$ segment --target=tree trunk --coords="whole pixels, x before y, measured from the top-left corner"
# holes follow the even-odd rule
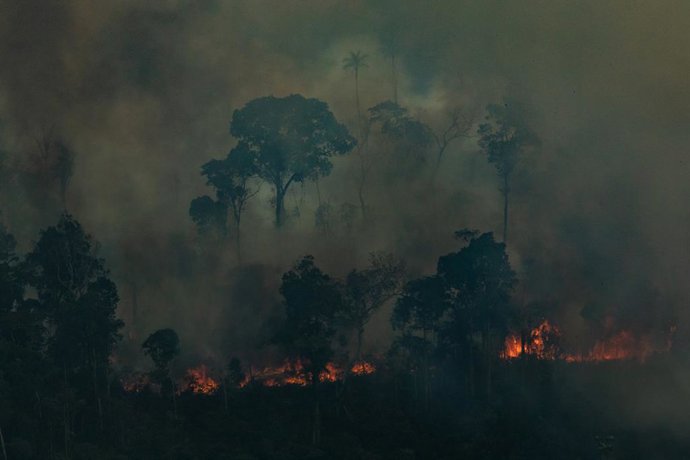
[[[240,222],[239,217],[236,221],[235,245],[236,249],[236,253],[239,265],[242,261],[241,246],[241,239],[240,226]]]
[[[398,104],[398,96],[397,79],[396,58],[394,54],[391,57],[392,78],[393,88],[393,99],[394,103]]]
[[[177,403],[176,386],[173,379],[172,378],[168,372],[168,378],[170,382],[171,391],[172,395],[173,409],[174,418],[177,419]]]
[[[275,210],[276,216],[276,227],[280,228],[283,224],[284,218],[284,203],[285,191],[282,186],[276,185],[276,201],[275,206],[276,206]]]
[[[359,94],[358,83],[358,70],[359,69],[355,68],[355,87],[357,118],[357,123],[358,133],[360,140],[363,136],[362,125]]]
[[[65,458],[68,460],[71,458],[69,447],[70,441],[70,436],[69,409],[68,401],[67,396],[68,387],[66,366],[63,360],[64,391],[63,389],[63,393],[64,397],[63,404],[63,416],[64,438],[64,446]]]
[[[224,406],[225,412],[229,411],[228,410],[228,393],[227,389],[228,383],[227,378],[223,383]]]
[[[99,425],[102,431],[103,429],[103,415],[102,404],[98,389],[98,381],[97,366],[95,349],[96,348],[92,347],[93,371],[93,381],[94,393],[95,401],[97,405],[98,414],[99,418]]]
[[[362,346],[364,329],[363,325],[360,325],[358,329],[357,336],[357,351],[356,358],[357,362],[361,362],[362,358],[361,357],[361,350]]]
[[[490,330],[488,320],[484,326],[483,337],[484,359],[485,382],[485,386],[486,404],[490,403],[491,399],[492,376],[491,369],[491,347]]]
[[[1,447],[4,459],[4,460],[8,460],[4,438],[1,427],[0,430],[0,447]]]
[[[319,379],[319,372],[314,366],[312,373],[312,382],[314,402],[314,407],[312,429],[312,444],[316,446],[320,444],[321,434],[321,422],[319,402],[319,395],[318,391]]]
[[[503,214],[503,242],[507,244],[508,228],[508,200],[509,196],[508,179],[507,175],[504,175],[503,194],[504,199]]]

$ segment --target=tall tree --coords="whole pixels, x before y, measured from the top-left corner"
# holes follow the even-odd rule
[[[408,109],[390,101],[385,101],[368,109],[369,115],[369,121],[373,126],[377,126],[380,132],[391,144],[395,152],[393,163],[396,167],[404,166],[408,174],[418,174],[420,167],[424,165],[427,160],[426,156],[428,149],[434,142],[432,130],[424,123],[409,114]]]
[[[508,227],[508,216],[510,185],[510,180],[521,155],[525,148],[538,144],[538,139],[526,124],[524,109],[519,103],[505,99],[503,104],[491,104],[487,106],[486,123],[481,123],[478,129],[479,144],[483,151],[487,155],[488,161],[496,167],[501,183],[499,189],[504,198],[503,215],[503,241],[507,243]]]
[[[217,228],[224,234],[227,227],[225,221],[229,210],[233,218],[235,235],[236,250],[239,258],[241,258],[240,244],[241,238],[241,218],[249,200],[258,193],[259,188],[251,183],[251,179],[255,176],[257,171],[254,161],[254,156],[246,149],[246,145],[240,145],[233,149],[224,160],[211,160],[203,165],[201,174],[207,178],[207,184],[213,187],[216,192],[216,201],[207,196],[200,197],[193,200],[190,209],[190,214],[202,231],[207,230],[210,225]]]
[[[161,383],[164,393],[167,394],[174,391],[170,369],[170,363],[180,354],[179,339],[177,333],[172,329],[171,328],[160,329],[152,333],[142,344],[142,348],[145,354],[151,357],[155,366],[154,377]]]
[[[396,105],[398,102],[398,83],[397,60],[399,53],[399,46],[398,35],[395,33],[390,33],[384,37],[381,49],[382,54],[387,58],[390,59],[391,71],[391,81],[393,96],[393,101]]]
[[[66,380],[69,376],[77,388],[81,387],[80,382],[92,380],[94,395],[102,421],[102,388],[106,381],[110,355],[116,342],[120,338],[119,329],[124,325],[115,315],[118,298],[116,286],[110,279],[103,260],[96,255],[95,245],[91,236],[85,233],[81,225],[70,214],[63,214],[57,224],[42,231],[38,241],[26,260],[30,283],[35,289],[40,303],[46,315],[50,333],[47,338],[48,353],[57,366],[63,370]]]
[[[32,193],[38,193],[35,198],[40,199],[43,205],[46,199],[45,194],[48,190],[51,194],[56,194],[64,211],[67,207],[67,192],[74,172],[75,154],[62,137],[55,134],[53,128],[46,131],[42,130],[40,135],[34,139],[37,149],[30,157],[30,162],[25,173],[24,180],[28,180],[33,188]]]
[[[152,375],[155,381],[159,382],[161,386],[161,393],[172,398],[173,408],[174,414],[177,414],[176,388],[171,374],[170,363],[180,354],[179,339],[177,333],[172,329],[171,328],[160,329],[151,334],[142,344],[142,348],[145,354],[151,357],[154,362],[155,369]]]
[[[284,299],[286,318],[284,326],[276,339],[284,345],[287,350],[301,359],[311,376],[314,395],[313,443],[317,445],[320,441],[320,416],[318,387],[320,374],[326,367],[333,354],[333,341],[336,331],[336,320],[342,304],[341,295],[341,288],[337,282],[317,267],[312,256],[306,256],[291,269],[283,275],[280,291]]]
[[[368,56],[360,51],[351,51],[347,57],[343,59],[343,69],[352,71],[354,76],[355,86],[355,95],[357,118],[358,134],[361,142],[362,137],[362,128],[363,130],[360,104],[359,89],[359,70],[368,66],[367,62]]]
[[[361,360],[361,352],[364,332],[367,324],[375,312],[388,301],[399,293],[404,275],[404,263],[389,254],[371,254],[370,263],[367,268],[360,270],[352,270],[347,276],[344,287],[344,299],[345,303],[343,314],[348,322],[354,327],[357,337],[356,360]]]
[[[491,393],[491,370],[496,344],[502,342],[511,319],[510,300],[511,293],[516,282],[515,274],[511,268],[504,244],[495,241],[492,233],[485,233],[478,236],[472,232],[458,232],[457,235],[470,242],[459,251],[439,258],[437,271],[449,288],[453,307],[446,328],[446,338],[457,345],[470,347],[470,357],[476,332],[480,335],[484,362],[486,397],[489,398]],[[470,358],[470,366],[474,366],[473,358]]]
[[[395,329],[399,329],[407,333],[421,333],[423,340],[428,341],[438,328],[440,320],[450,305],[444,279],[437,276],[428,276],[407,282],[395,306],[391,320]]]
[[[437,147],[437,157],[434,172],[435,177],[441,164],[443,156],[450,144],[459,138],[467,136],[468,133],[472,126],[473,122],[472,117],[464,116],[459,109],[454,109],[449,115],[449,120],[448,124],[443,130],[438,132],[432,131],[431,132]]]
[[[436,341],[436,335],[442,318],[449,307],[448,297],[445,280],[438,276],[427,276],[407,283],[395,306],[391,320],[394,328],[403,330],[403,336],[396,341],[396,346],[406,349],[414,361],[418,363],[422,381],[424,408],[427,409],[430,390],[430,353]]]
[[[204,235],[209,235],[213,234],[217,236],[223,237],[227,235],[227,220],[228,210],[225,204],[212,198],[207,195],[203,195],[192,200],[190,204],[189,214],[193,222],[196,224],[199,234]]]
[[[329,174],[332,168],[331,157],[348,153],[356,146],[356,140],[349,133],[346,127],[337,121],[325,102],[314,99],[307,99],[300,95],[292,95],[282,98],[278,98],[271,96],[254,99],[233,114],[230,131],[232,135],[238,139],[238,148],[247,152],[253,156],[258,176],[273,185],[275,192],[275,218],[276,226],[280,227],[284,220],[284,198],[291,184],[309,179],[314,180]]]

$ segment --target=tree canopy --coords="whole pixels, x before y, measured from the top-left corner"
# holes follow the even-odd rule
[[[284,196],[292,183],[315,179],[330,174],[332,168],[331,157],[346,154],[355,147],[356,142],[345,126],[337,121],[325,102],[295,94],[282,98],[271,96],[256,98],[234,112],[229,131],[238,141],[237,148],[253,157],[257,175],[263,180],[271,184],[275,190],[276,226],[282,225],[284,218]]]

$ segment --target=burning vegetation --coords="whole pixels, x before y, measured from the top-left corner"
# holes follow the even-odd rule
[[[208,375],[208,371],[206,365],[203,364],[195,368],[189,369],[186,371],[185,380],[186,385],[185,388],[195,394],[210,395],[215,393],[219,389],[220,385],[217,381]]]
[[[667,352],[671,350],[673,334],[676,328],[671,327],[664,341],[656,341],[649,335],[637,335],[629,330],[623,330],[610,334],[605,338],[597,340],[590,350],[582,353],[571,353],[564,350],[562,346],[562,333],[559,327],[545,319],[540,325],[523,334],[512,333],[506,337],[501,355],[505,359],[515,359],[524,355],[543,360],[562,360],[568,362],[598,362],[622,360],[635,360],[641,362],[645,361],[654,354]]]
[[[279,366],[267,366],[257,370],[253,369],[250,373],[240,385],[242,388],[253,382],[268,387],[277,387],[289,385],[306,386],[312,382],[311,373],[307,371],[301,360],[297,359],[295,360],[286,360]],[[330,361],[319,374],[319,383],[342,381],[346,371],[341,367]],[[361,361],[354,364],[350,369],[351,374],[359,376],[371,374],[375,372],[376,368],[374,364],[365,361]]]

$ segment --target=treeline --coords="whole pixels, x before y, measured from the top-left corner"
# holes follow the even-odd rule
[[[215,194],[197,197],[191,201],[189,212],[202,238],[222,239],[234,233],[237,255],[241,260],[241,224],[243,215],[264,183],[271,188],[276,227],[282,227],[292,213],[285,208],[286,197],[295,184],[314,183],[317,189],[318,205],[314,212],[314,227],[328,235],[338,227],[349,233],[372,222],[371,207],[368,203],[367,189],[373,186],[388,188],[392,197],[405,200],[412,184],[421,181],[430,190],[450,146],[459,139],[472,137],[472,129],[476,127],[477,145],[495,167],[499,178],[499,189],[503,198],[503,242],[507,239],[509,216],[509,200],[512,176],[524,152],[540,143],[525,121],[525,111],[521,104],[513,100],[487,105],[484,122],[476,124],[474,116],[457,108],[448,113],[444,125],[435,129],[410,113],[408,109],[392,101],[378,102],[362,115],[356,95],[357,115],[354,127],[349,129],[336,119],[325,102],[297,95],[282,98],[271,96],[254,99],[233,113],[229,131],[237,143],[225,158],[211,160],[202,166],[201,173]],[[359,203],[344,202],[337,205],[322,199],[319,180],[331,174],[334,158],[348,154],[355,154],[357,164],[350,179],[354,187],[349,194],[357,197]],[[352,54],[345,64],[357,70],[363,61],[360,54]]]
[[[16,240],[4,227],[0,229],[0,406],[0,449],[5,458],[71,458],[76,433],[105,432],[109,418],[112,375],[111,361],[115,344],[120,338],[119,331],[124,324],[116,317],[118,293],[103,260],[97,256],[97,245],[72,216],[64,214],[56,225],[43,230],[31,252],[21,258],[16,254]]]

